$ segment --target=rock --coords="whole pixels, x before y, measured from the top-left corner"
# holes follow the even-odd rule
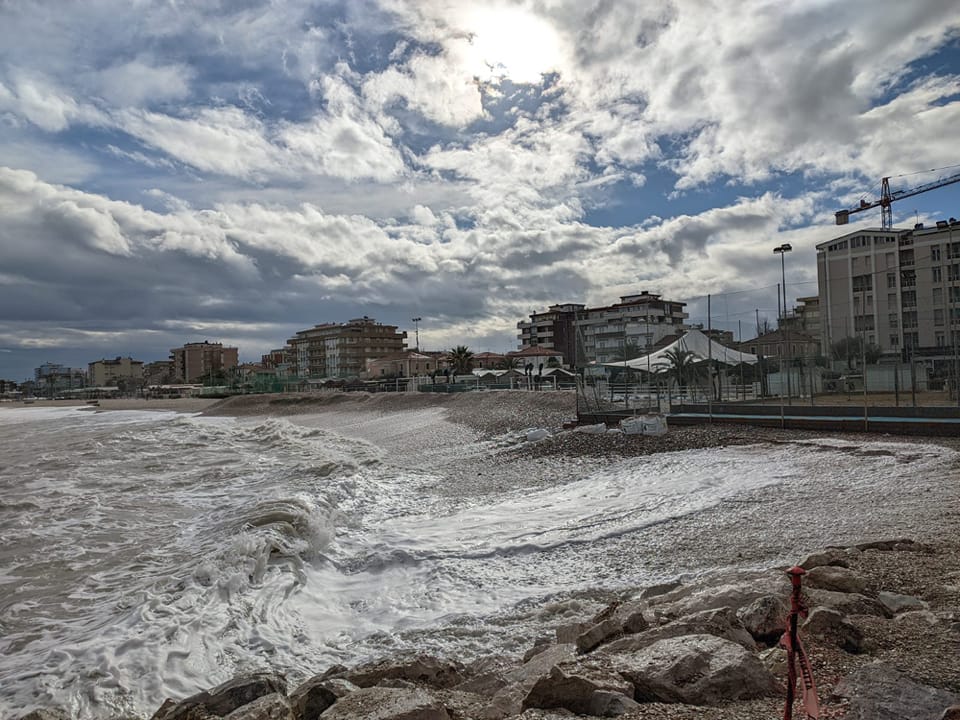
[[[783,647],[776,646],[763,651],[758,654],[759,659],[765,668],[776,676],[786,676],[788,668],[787,653]]]
[[[771,695],[775,690],[775,682],[771,673],[765,669],[758,658],[738,644],[710,635],[687,635],[658,641],[651,646],[620,656],[618,665],[621,675],[632,682],[635,688],[634,699],[640,702],[680,702],[697,705],[714,705],[731,700],[750,699]]]
[[[894,615],[906,611],[926,610],[929,607],[927,603],[915,597],[886,591],[882,591],[878,593],[877,600]]]
[[[897,539],[867,542],[855,545],[856,549],[862,551],[870,550],[891,551],[897,550],[918,551],[925,549],[923,545],[912,540],[913,539]]]
[[[526,662],[536,655],[542,652],[548,648],[553,644],[552,640],[548,640],[538,639],[532,648],[525,653],[523,657],[523,662]]]
[[[67,712],[59,708],[46,708],[42,709],[38,709],[20,717],[19,720],[69,720],[69,716]]]
[[[811,612],[809,616],[802,626],[803,630],[812,635],[829,641],[849,653],[860,653],[863,649],[864,637],[862,631],[850,622],[839,612],[826,608],[817,608]]]
[[[807,589],[805,593],[809,608],[824,607],[832,609],[845,615],[864,615],[889,618],[893,616],[890,611],[879,601],[858,593],[850,593],[819,589]]]
[[[398,679],[439,688],[450,688],[463,682],[464,678],[462,674],[463,667],[460,663],[442,660],[429,655],[418,655],[411,658],[388,658],[359,666],[339,675],[362,688],[374,686],[388,679]]]
[[[610,639],[622,634],[622,624],[616,620],[611,618],[598,623],[587,630],[577,637],[576,644],[578,652],[583,653],[587,653],[593,650],[600,645]]]
[[[647,587],[639,595],[639,599],[644,600],[665,594],[678,588],[683,584],[678,580]]]
[[[644,613],[641,609],[628,609],[623,613],[624,617],[622,624],[623,633],[632,634],[641,632],[649,628],[649,623]]]
[[[428,691],[377,687],[367,687],[352,693],[341,699],[320,716],[325,720],[451,720],[445,708]]]
[[[739,609],[736,614],[743,626],[755,640],[768,644],[774,644],[779,640],[785,629],[786,621],[790,608],[786,601],[779,596],[767,595],[754,601],[747,606]]]
[[[647,647],[660,640],[687,635],[707,634],[716,636],[737,643],[751,651],[755,649],[756,644],[753,638],[730,608],[726,607],[692,614],[660,626],[654,627],[642,632],[613,641],[605,646],[605,650],[610,653],[630,652]]]
[[[227,715],[223,720],[294,720],[290,705],[285,696],[278,693],[272,693],[261,696],[251,702],[241,706]]]
[[[731,573],[720,578],[709,578],[692,585],[683,585],[663,595],[650,598],[646,601],[656,613],[673,619],[698,612],[726,607],[736,609],[747,605],[757,598],[773,594],[788,597],[791,589],[789,578],[781,571],[769,571],[761,573],[751,572],[741,572]]]
[[[938,720],[945,708],[960,702],[960,696],[941,690],[922,685],[915,682],[886,663],[875,662],[858,669],[846,677],[837,686],[833,694],[849,700],[846,716],[847,720]]]
[[[586,622],[576,622],[562,625],[557,627],[556,634],[558,644],[576,643],[578,637],[591,627],[591,624]]]
[[[234,678],[208,691],[204,691],[172,704],[166,703],[153,715],[152,720],[200,720],[208,716],[225,717],[236,709],[254,701],[259,697],[276,693],[285,697],[287,690],[286,678],[273,673],[255,673]]]
[[[553,645],[532,658],[521,666],[505,673],[506,684],[493,695],[490,703],[481,715],[485,720],[495,720],[520,714],[522,710],[522,704],[525,697],[540,678],[549,674],[554,666],[576,658],[576,645],[569,643]]]
[[[825,551],[814,553],[805,558],[799,565],[803,569],[808,571],[816,567],[825,566],[836,566],[845,568],[849,567],[847,550],[836,548],[830,548]]]
[[[804,585],[810,588],[818,588],[840,592],[864,594],[867,585],[860,576],[851,570],[836,566],[817,566],[808,571],[804,577]]]
[[[619,693],[603,690],[597,690],[592,693],[586,714],[595,717],[616,717],[640,709],[641,705],[631,698]]]
[[[507,673],[507,680],[512,683],[528,683],[531,687],[540,677],[549,673],[552,667],[572,659],[576,656],[576,646],[572,644],[559,644],[553,646],[535,656],[521,666]]]
[[[326,673],[309,679],[299,685],[290,695],[289,700],[294,716],[298,720],[313,720],[342,697],[359,689],[357,686],[341,678],[326,677]]]
[[[541,677],[530,690],[522,702],[522,708],[564,708],[578,714],[588,714],[591,698],[595,690],[602,689],[590,680],[574,675],[567,675],[559,667],[554,667],[547,676]]]
[[[945,709],[939,720],[960,720],[960,704],[954,705]]]

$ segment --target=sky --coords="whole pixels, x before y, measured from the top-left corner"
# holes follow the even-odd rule
[[[0,0],[0,378],[24,380],[44,361],[78,367],[107,356],[159,361],[184,342],[208,340],[239,346],[241,361],[251,361],[313,324],[369,316],[413,334],[417,316],[421,348],[444,349],[463,343],[476,352],[517,349],[517,322],[558,302],[606,305],[644,289],[687,304],[691,321],[752,336],[756,314],[775,321],[781,265],[772,248],[788,241],[794,249],[784,260],[788,299],[816,294],[815,245],[861,226],[880,226],[879,209],[854,215],[848,228],[834,227],[834,211],[878,196],[881,177],[904,189],[960,171],[960,7],[952,0],[810,0],[799,4],[759,0],[539,0],[491,2],[448,0]],[[893,222],[902,227],[960,215],[960,184],[896,202]]]

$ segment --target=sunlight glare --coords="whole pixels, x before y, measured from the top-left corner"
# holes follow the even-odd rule
[[[470,42],[463,55],[472,74],[484,80],[493,80],[504,77],[515,83],[539,83],[542,74],[559,69],[561,54],[561,44],[559,35],[547,21],[522,8],[516,7],[488,7],[473,8],[464,20],[463,26],[471,33]]]

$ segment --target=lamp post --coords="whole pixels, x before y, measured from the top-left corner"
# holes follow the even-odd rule
[[[420,317],[415,317],[411,319],[415,325],[416,351],[419,352],[419,329],[418,325],[422,318]]]
[[[792,251],[792,246],[788,243],[784,243],[773,249],[773,252],[780,255],[781,261],[782,286],[783,290],[783,300],[781,322],[781,331],[782,335],[786,332],[786,350],[784,354],[784,358],[787,363],[787,390],[788,404],[791,403],[790,370],[790,354],[789,335],[787,330],[785,321],[787,312],[787,295],[785,277],[785,262],[784,257],[786,253]]]

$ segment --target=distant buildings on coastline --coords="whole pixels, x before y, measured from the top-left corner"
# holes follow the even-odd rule
[[[928,228],[920,224],[911,229],[863,229],[817,244],[818,294],[783,303],[777,322],[745,322],[755,336],[736,343],[730,330],[714,330],[688,324],[687,304],[647,291],[620,296],[618,302],[597,306],[569,302],[550,305],[516,324],[518,350],[503,353],[471,352],[469,366],[478,371],[540,373],[547,369],[598,367],[647,354],[666,346],[695,326],[720,343],[770,360],[795,364],[798,358],[821,367],[843,359],[849,369],[857,365],[856,353],[878,362],[921,364],[930,377],[960,375],[960,335],[960,222],[953,218]],[[421,348],[409,349],[407,331],[366,316],[343,322],[323,322],[297,332],[283,346],[271,350],[255,362],[240,364],[238,348],[206,340],[172,348],[168,359],[145,362],[122,356],[90,362],[85,370],[47,362],[36,369],[32,380],[20,384],[29,392],[51,397],[93,387],[139,390],[229,384],[258,389],[302,389],[319,382],[344,382],[398,377],[447,376],[464,366],[450,351],[428,351]],[[0,379],[0,395],[20,389],[16,383]]]

